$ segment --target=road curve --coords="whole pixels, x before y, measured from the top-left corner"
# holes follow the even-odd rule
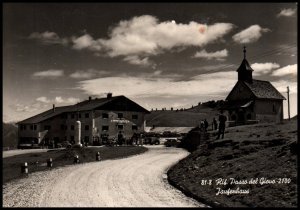
[[[179,191],[168,184],[166,178],[166,172],[169,167],[189,154],[180,148],[166,148],[162,146],[150,146],[148,151],[142,154],[121,159],[96,162],[64,167],[49,171],[30,174],[28,178],[21,179],[8,183],[3,186],[3,206],[6,207],[205,207],[205,205],[185,196]]]

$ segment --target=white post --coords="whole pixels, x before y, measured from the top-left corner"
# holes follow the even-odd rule
[[[287,100],[288,104],[288,118],[290,121],[290,107],[289,94],[290,90],[289,92],[289,86],[287,86],[287,92],[288,102]]]
[[[80,121],[76,121],[75,128],[75,145],[79,145],[80,147],[82,146],[81,141],[81,123]]]
[[[145,131],[146,127],[146,120],[144,120],[143,125],[143,126],[142,130]]]

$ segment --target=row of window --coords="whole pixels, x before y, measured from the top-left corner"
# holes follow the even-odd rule
[[[104,119],[108,119],[109,117],[108,113],[102,113],[102,118]],[[119,119],[124,118],[124,117],[123,113],[118,113],[118,117]],[[137,118],[138,120],[138,115],[137,114],[133,114],[132,117],[132,119],[136,120]]]
[[[37,130],[37,125],[30,125],[30,130]],[[20,130],[26,130],[27,126],[25,125],[20,125]]]
[[[75,119],[75,118],[77,114],[79,119],[80,118],[82,117],[81,113],[76,114],[74,113],[71,114],[71,119]],[[102,113],[102,118],[105,119],[109,118],[109,117],[108,113]],[[138,119],[138,115],[137,114],[133,114],[135,115],[132,115],[132,119]],[[124,118],[123,113],[118,113],[118,118],[123,118],[123,116]],[[62,120],[63,119],[67,119],[67,115],[66,114],[62,114],[64,115],[61,115]],[[89,113],[86,113],[84,114],[85,118],[89,118]]]
[[[67,130],[67,127],[69,126],[65,125],[61,125],[61,130]],[[89,125],[85,125],[84,128],[85,130],[89,130]],[[70,126],[71,130],[74,130],[76,128],[74,127],[76,126],[72,125]]]
[[[75,119],[75,117],[77,114],[73,113],[71,115],[71,119]],[[89,113],[86,113],[84,114],[85,118],[89,118]],[[82,116],[81,113],[78,113],[78,119],[79,118],[83,117]],[[62,118],[63,118],[63,117],[62,116]],[[66,118],[66,117],[65,116],[65,118]]]
[[[102,126],[102,131],[107,131],[109,130],[109,126]],[[30,129],[33,130],[37,130],[37,125],[30,125]],[[51,126],[49,125],[45,125],[44,128],[44,130],[51,130]],[[61,125],[61,130],[67,130],[68,126],[66,125]],[[118,129],[121,130],[125,129],[124,128],[124,125],[118,125]],[[26,130],[26,125],[21,125],[20,129],[22,130]],[[85,130],[89,130],[89,125],[85,125],[84,128]],[[137,126],[135,125],[133,125],[132,128],[132,130],[137,130]],[[75,126],[73,125],[71,125],[70,128],[71,130],[75,130]]]
[[[108,119],[109,117],[108,113],[102,113],[102,118],[104,119]],[[30,125],[30,129],[33,130],[37,130],[37,125]],[[137,120],[139,115],[135,114],[131,116],[133,120]],[[49,125],[45,125],[44,128],[44,130],[50,130],[51,128],[51,126]],[[20,125],[20,129],[22,130],[26,130],[26,125]],[[61,125],[61,129],[63,130],[67,130],[67,126],[65,125]],[[123,118],[123,113],[118,113],[118,117],[119,119]],[[89,118],[89,113],[85,113],[85,118]],[[71,119],[73,119],[75,118],[75,114],[71,114]],[[85,126],[85,130],[89,130],[89,125]],[[62,115],[61,114],[62,118],[66,118],[67,115]],[[74,125],[71,125],[71,130],[74,130]],[[81,113],[79,113],[78,116],[78,118],[81,118]]]
[[[102,131],[107,131],[109,130],[109,126],[102,126]],[[61,125],[61,130],[67,130],[67,125]],[[123,130],[124,129],[124,125],[117,125],[119,130]],[[136,125],[132,125],[132,130],[137,130],[137,126]],[[51,126],[45,126],[45,128],[44,126],[45,130],[50,130],[51,128]],[[89,130],[89,125],[86,125],[84,126],[85,130]],[[75,126],[73,125],[71,125],[70,128],[71,130],[75,130]]]

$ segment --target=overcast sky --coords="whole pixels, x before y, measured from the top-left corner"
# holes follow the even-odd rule
[[[40,4],[18,3],[5,3],[3,7],[3,118],[5,122],[22,120],[51,108],[54,102],[57,106],[69,105],[92,97],[103,97],[110,91],[114,96],[123,95],[135,101],[149,110],[157,108],[188,108],[201,102],[224,99],[237,81],[237,69],[243,58],[243,45],[247,47],[247,59],[254,69],[254,79],[269,80],[286,98],[286,87],[290,85],[291,109],[291,116],[297,113],[297,3],[139,3],[69,3],[65,4],[57,3]],[[287,101],[284,101],[284,116],[287,117]]]

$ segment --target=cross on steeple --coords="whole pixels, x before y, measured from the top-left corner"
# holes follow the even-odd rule
[[[244,59],[246,59],[246,46],[243,47]]]

